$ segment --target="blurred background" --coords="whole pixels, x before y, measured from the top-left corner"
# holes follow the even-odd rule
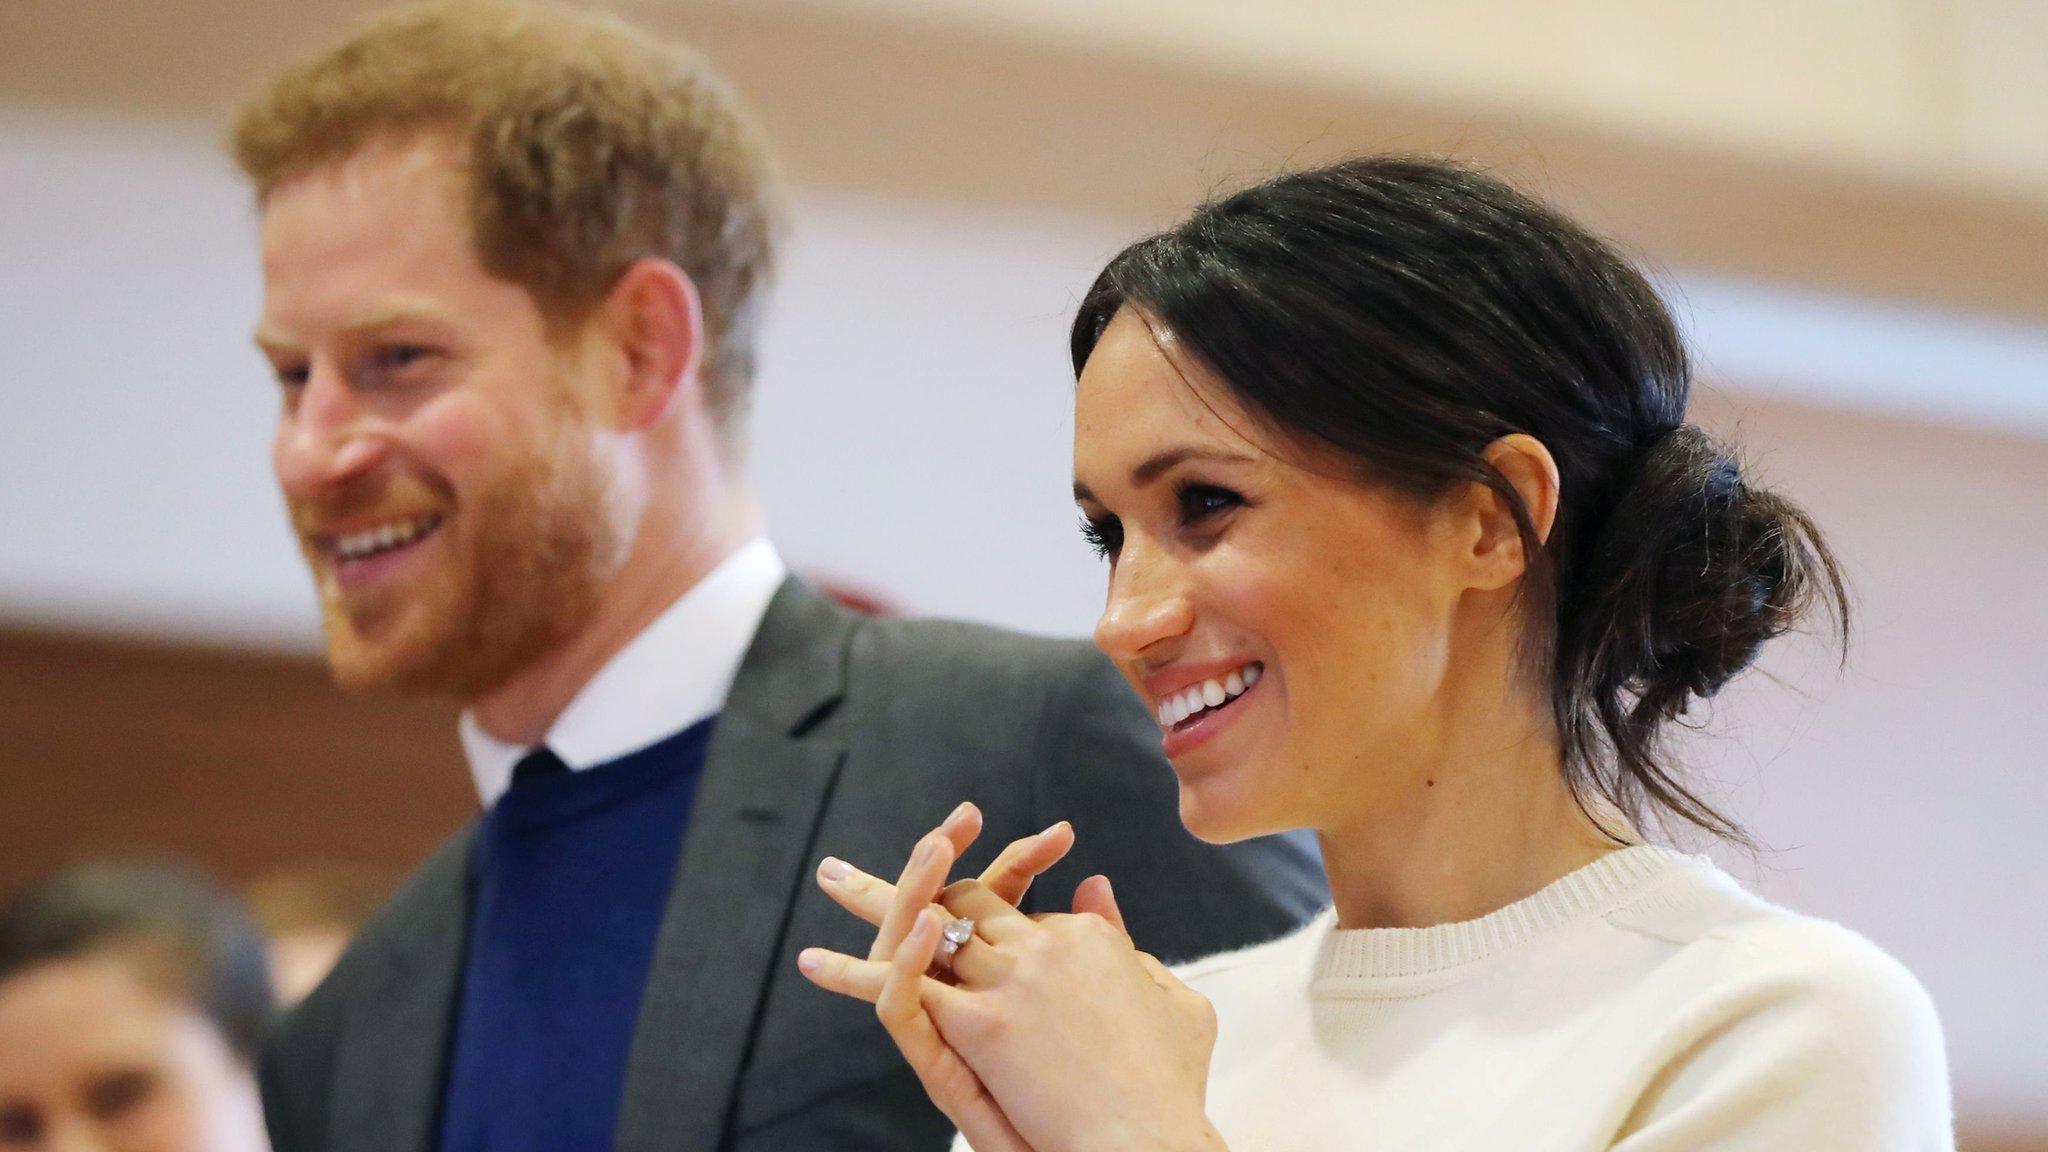
[[[1767,849],[1724,861],[1782,903],[1849,924],[1900,957],[1932,991],[1946,1025],[1965,1149],[2048,1149],[2048,596],[2048,5],[2034,0],[1458,0],[1415,5],[1359,0],[959,0],[645,0],[616,7],[705,49],[765,121],[790,175],[796,224],[758,390],[753,470],[791,564],[914,611],[1078,636],[1091,627],[1103,580],[1072,528],[1065,326],[1078,295],[1110,253],[1215,190],[1293,164],[1375,149],[1442,151],[1492,166],[1616,238],[1654,269],[1692,333],[1702,372],[1696,418],[1736,436],[1769,480],[1805,502],[1836,543],[1857,588],[1860,634],[1846,669],[1818,642],[1790,641],[1721,698],[1685,754]],[[0,3],[0,889],[81,855],[166,853],[197,862],[254,897],[274,927],[345,921],[475,809],[448,707],[340,696],[320,670],[314,605],[267,470],[274,391],[248,338],[259,303],[251,203],[217,146],[227,106],[292,55],[334,36],[363,5],[334,0],[5,0]]]

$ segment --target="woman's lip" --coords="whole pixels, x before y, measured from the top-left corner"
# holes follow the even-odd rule
[[[1261,660],[1249,657],[1237,657],[1198,663],[1178,663],[1140,678],[1145,696],[1155,707],[1166,699],[1212,679],[1220,681],[1233,671],[1238,671],[1255,664],[1264,664]]]
[[[1162,751],[1170,759],[1175,759],[1205,744],[1236,721],[1243,710],[1244,702],[1258,695],[1262,686],[1267,683],[1267,677],[1262,676],[1259,681],[1223,705],[1205,710],[1189,721],[1165,730],[1162,736]]]

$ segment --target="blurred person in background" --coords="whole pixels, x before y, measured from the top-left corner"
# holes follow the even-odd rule
[[[905,1055],[977,1151],[1304,1149],[1942,1152],[1954,1146],[1943,1035],[1927,992],[1896,961],[1851,931],[1765,903],[1711,863],[1650,841],[1661,825],[1742,840],[1739,829],[1693,790],[1659,741],[1668,727],[1729,682],[1817,602],[1833,607],[1846,642],[1846,591],[1819,530],[1793,502],[1756,484],[1732,451],[1686,420],[1691,370],[1675,322],[1645,277],[1597,236],[1494,178],[1438,160],[1378,156],[1276,177],[1202,206],[1188,220],[1117,255],[1086,294],[1070,334],[1076,385],[1074,495],[1109,575],[1096,641],[1153,704],[1189,828],[1216,842],[1304,827],[1318,833],[1335,907],[1290,937],[1169,972],[1119,929],[1140,899],[1084,885],[1086,913],[1029,919],[977,881],[944,885],[960,837],[945,828],[926,836],[895,888],[865,875],[820,878],[841,902],[881,928],[865,958],[816,949],[799,961],[823,985],[875,1003]]]
[[[246,911],[228,895],[197,875],[160,867],[80,865],[33,884],[0,905],[0,1149],[23,1152],[262,1152],[266,1144],[254,1073],[258,1046],[272,1009],[264,940]]]
[[[385,877],[344,865],[304,865],[259,876],[245,891],[245,900],[268,939],[272,975],[279,1007],[286,1010],[301,1001],[329,972],[355,934],[389,896],[392,886]]]
[[[1181,957],[1272,937],[1307,918],[1324,898],[1311,847],[1279,838],[1215,849],[1181,829],[1147,712],[1096,651],[972,626],[861,617],[787,575],[745,480],[745,411],[774,249],[776,194],[761,140],[704,62],[609,19],[561,9],[474,3],[397,9],[287,72],[239,113],[232,149],[257,192],[265,292],[257,338],[280,387],[273,464],[319,596],[332,672],[346,688],[449,696],[464,703],[461,738],[484,807],[356,938],[328,978],[282,1024],[261,1065],[271,1136],[284,1152],[647,1149],[939,1149],[950,1132],[867,1009],[810,988],[794,970],[797,940],[861,938],[807,879],[813,854],[886,856],[970,794],[951,827],[988,826],[992,843],[1038,834],[990,873],[1008,896],[1063,910],[1083,870],[1110,872],[1141,905],[1129,928],[1150,949]],[[1027,891],[1074,838],[1055,811],[1100,834]]]

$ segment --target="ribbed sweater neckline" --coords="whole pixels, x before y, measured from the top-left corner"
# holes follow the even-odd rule
[[[1644,886],[1680,868],[1713,867],[1703,859],[1657,845],[1637,845],[1609,853],[1524,898],[1477,919],[1419,928],[1336,929],[1333,912],[1327,913],[1331,926],[1320,945],[1314,969],[1314,980],[1352,982],[1428,976],[1474,964],[1585,918],[1603,915],[1624,904]]]

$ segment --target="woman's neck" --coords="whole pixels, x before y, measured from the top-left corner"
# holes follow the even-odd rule
[[[1320,830],[1321,847],[1341,928],[1421,927],[1478,918],[1529,895],[1621,846],[1583,811],[1563,777],[1561,747],[1547,725],[1533,720],[1505,738],[1501,724],[1452,725],[1444,731],[1467,733],[1398,783],[1375,779],[1369,818],[1355,827]],[[1621,838],[1635,839],[1622,820],[1607,820]]]

